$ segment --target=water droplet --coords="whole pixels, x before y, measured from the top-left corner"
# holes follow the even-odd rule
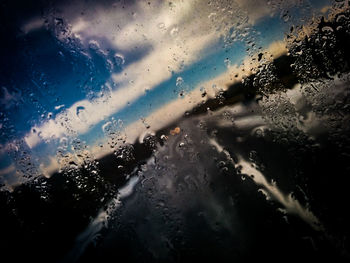
[[[228,68],[231,66],[231,62],[229,58],[226,58],[224,61],[225,66]]]
[[[114,55],[113,61],[115,65],[115,66],[120,67],[125,64],[125,59],[123,55],[117,53],[117,54]]]
[[[282,11],[281,18],[282,18],[284,22],[288,22],[290,18],[289,12],[287,10],[283,10],[285,11]]]
[[[176,82],[176,86],[178,87],[182,85],[184,81],[182,77],[177,77]]]
[[[85,107],[81,106],[77,106],[76,109],[76,114],[79,118],[79,114],[81,114],[85,109]]]
[[[159,29],[165,29],[165,24],[162,22],[157,25]]]
[[[177,127],[172,130],[170,130],[170,134],[173,135],[179,134],[181,130],[180,127]]]
[[[174,37],[175,36],[177,35],[179,30],[178,31],[178,27],[175,27],[171,29],[170,34],[170,35]]]
[[[100,47],[99,43],[95,40],[90,40],[89,43],[89,48],[95,51],[99,50],[100,48]]]
[[[322,30],[321,28],[322,32],[324,32],[328,33],[333,32],[333,28],[329,26],[324,26],[323,28],[322,26]]]

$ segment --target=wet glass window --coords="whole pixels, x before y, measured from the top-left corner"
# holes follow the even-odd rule
[[[350,233],[348,209],[348,181],[350,169],[350,1],[340,0],[207,0],[173,0],[33,1],[5,0],[0,2],[0,243],[2,260],[40,262],[196,262],[313,261],[346,262],[350,260]]]

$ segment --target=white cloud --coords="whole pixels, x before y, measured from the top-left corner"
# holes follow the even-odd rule
[[[244,18],[247,14],[257,19],[269,13],[250,8],[255,2],[249,0],[250,6],[246,2],[238,1],[238,5],[228,1],[218,1],[210,5],[203,1],[187,1],[175,2],[165,1],[156,6],[148,7],[147,3],[140,2],[125,9],[118,8],[110,9],[96,8],[91,16],[79,17],[73,16],[69,7],[63,10],[63,17],[65,13],[71,23],[71,37],[78,37],[87,45],[93,41],[97,42],[95,46],[103,50],[106,44],[93,39],[105,38],[110,42],[124,60],[128,59],[123,53],[132,52],[135,47],[148,47],[150,51],[139,60],[125,67],[123,71],[112,76],[112,80],[119,88],[111,92],[110,97],[97,99],[93,101],[85,100],[80,101],[59,113],[54,120],[50,120],[40,126],[34,128],[36,132],[30,132],[24,138],[30,148],[34,147],[40,142],[62,137],[81,134],[86,132],[92,127],[123,108],[144,94],[145,89],[151,89],[171,77],[172,72],[180,72],[184,67],[200,59],[203,51],[214,43],[234,25],[239,22],[243,24],[248,21]],[[219,82],[216,78],[214,81]]]
[[[8,175],[9,174],[15,172],[16,169],[14,165],[12,164],[4,168],[0,169],[0,176]]]
[[[26,23],[21,27],[22,31],[26,34],[34,30],[36,30],[44,26],[44,21],[43,19],[39,17],[36,17],[30,20],[30,21]]]
[[[54,120],[50,120],[39,127],[35,127],[36,133],[31,132],[26,135],[25,140],[30,147],[34,147],[42,140],[48,140],[59,137],[79,134],[87,132],[90,128],[112,114],[118,111],[144,94],[145,88],[151,89],[171,77],[171,71],[180,72],[184,66],[192,63],[200,58],[200,52],[218,39],[219,33],[203,26],[200,16],[194,16],[194,2],[187,1],[177,3],[169,9],[169,3],[165,2],[159,6],[158,10],[146,8],[141,2],[136,6],[134,15],[119,31],[115,32],[116,25],[127,14],[114,13],[108,10],[100,10],[95,14],[95,18],[100,23],[95,23],[79,18],[72,26],[72,34],[78,34],[83,41],[87,39],[87,44],[91,43],[91,37],[104,37],[110,40],[117,50],[131,51],[136,46],[151,46],[151,51],[138,61],[128,66],[120,73],[112,76],[113,81],[121,87],[112,92],[110,97],[106,102],[105,98],[92,101],[84,100],[77,102],[69,108],[59,113]],[[82,114],[77,114],[78,107],[82,109]],[[103,48],[103,44],[99,43],[95,46]],[[177,33],[174,33],[175,25]]]
[[[241,82],[242,80],[243,72],[249,76],[252,72],[251,68],[259,65],[252,58],[247,56],[242,65],[231,65],[225,72],[214,78],[198,84],[194,90],[188,93],[182,98],[177,99],[156,110],[144,119],[150,127],[148,129],[141,119],[125,127],[122,133],[126,139],[126,143],[134,143],[138,138],[144,134],[159,130],[165,127],[170,123],[182,117],[186,112],[191,110],[201,102],[214,97],[221,91],[227,90],[228,87],[234,83]],[[108,138],[106,138],[101,141],[96,142],[90,149],[91,153],[96,159],[111,153],[115,150],[107,144]],[[274,58],[287,53],[284,42],[280,42],[274,42],[263,51],[269,58],[272,54]],[[59,133],[61,137],[64,132],[58,133],[53,128],[46,127],[45,129],[47,132],[46,137],[55,136]],[[244,125],[252,120],[244,120],[242,119],[235,124],[238,125]],[[128,88],[119,92],[125,92],[125,94],[120,93],[120,96],[128,96],[130,87],[128,85]],[[88,115],[93,117],[94,113],[98,118],[101,110],[96,114],[93,111],[93,106]],[[111,123],[107,122],[101,126],[102,130]],[[260,119],[255,121],[254,125],[262,124]],[[206,93],[205,98],[201,97],[204,89]],[[51,163],[49,170],[51,171],[55,164]],[[85,103],[84,105],[86,110],[89,106]],[[101,103],[100,107],[104,107],[106,104]],[[41,170],[45,171],[45,166],[43,165]],[[36,140],[35,135],[32,140]],[[237,73],[238,77],[234,77]],[[106,111],[109,110],[107,106]],[[118,144],[115,148],[119,146]]]
[[[57,160],[57,158],[50,156],[49,159],[49,163],[48,165],[40,164],[39,169],[39,170],[45,177],[49,178],[53,173],[58,171],[60,169],[60,165]]]
[[[230,85],[242,81],[242,71],[249,75],[252,73],[251,68],[258,65],[251,57],[246,57],[242,65],[233,65],[220,75],[210,80],[198,84],[194,90],[188,93],[182,98],[177,99],[167,104],[146,117],[147,124],[151,127],[148,129],[142,121],[141,119],[125,127],[123,132],[126,136],[126,143],[134,143],[138,138],[144,134],[159,130],[165,127],[170,123],[178,119],[185,114],[185,112],[191,110],[201,102],[214,97],[218,94],[218,92],[227,90]],[[274,57],[280,56],[287,53],[284,42],[274,42],[263,51]],[[91,150],[94,156],[98,158],[110,153],[113,151],[104,141],[102,142],[98,142]],[[245,125],[253,119],[247,120],[242,119],[237,122],[236,125]],[[254,120],[253,125],[259,125],[262,123],[259,118]],[[202,98],[203,90],[207,93],[205,98]],[[101,144],[106,146],[101,148]],[[233,77],[238,74],[237,78]]]

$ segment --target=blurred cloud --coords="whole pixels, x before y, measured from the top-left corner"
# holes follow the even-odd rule
[[[30,20],[30,21],[25,23],[21,28],[24,34],[28,34],[30,32],[34,30],[40,29],[44,24],[44,20],[43,19],[39,17],[36,17]]]
[[[88,7],[81,16],[81,6],[63,6],[60,13],[69,23],[70,32],[65,37],[78,38],[87,49],[94,42],[94,47],[104,53],[111,48],[123,61],[123,68],[121,72],[113,74],[106,84],[111,87],[109,96],[92,100],[82,100],[63,110],[55,118],[33,127],[24,139],[29,147],[33,148],[42,142],[48,142],[52,139],[58,139],[64,136],[75,136],[86,133],[97,124],[102,122],[145,94],[145,90],[150,90],[172,77],[173,73],[178,73],[205,57],[208,53],[217,52],[215,45],[223,37],[227,37],[235,27],[239,30],[256,22],[263,17],[272,15],[273,11],[270,5],[261,4],[256,9],[257,1],[238,1],[234,2],[221,0],[213,2],[199,1],[155,1],[150,4],[146,1],[139,1],[125,5],[120,1],[107,8],[102,6]],[[198,83],[197,89],[190,93],[184,99],[172,101],[160,109],[156,109],[150,116],[144,116],[154,130],[163,127],[168,123],[179,117],[202,99],[199,87],[205,87],[208,97],[215,96],[217,91],[214,87],[226,89],[228,84],[234,81],[241,81],[242,74],[234,80],[233,75],[244,70],[246,74],[250,74],[255,62],[248,57],[242,65],[229,66],[227,72],[222,73],[218,72],[218,76],[205,83]],[[147,129],[142,121],[138,121],[127,127],[125,131],[128,141],[132,142]],[[284,44],[280,42],[273,42],[269,49],[276,57],[286,52]],[[127,64],[131,59],[127,56],[137,50],[147,50],[139,59]],[[93,151],[100,152],[98,155],[107,153],[96,146]],[[49,170],[56,168],[58,164],[51,161]],[[42,165],[41,170],[48,170]],[[32,28],[29,23],[26,28]]]
[[[204,82],[199,83],[192,91],[186,94],[183,98],[179,98],[154,111],[144,119],[154,132],[165,127],[170,123],[182,117],[186,112],[191,110],[200,103],[218,95],[218,92],[227,90],[230,85],[241,82],[242,80],[243,73],[248,75],[252,74],[253,69],[259,65],[254,58],[247,56],[240,65],[236,64],[229,67],[225,72],[214,78]],[[123,133],[127,135],[125,140],[129,143],[134,143],[141,135],[151,132],[141,119],[125,127]],[[268,58],[272,58],[269,56],[278,57],[287,53],[284,41],[272,42],[263,52],[266,52]],[[91,150],[94,156],[101,157],[112,152],[111,147],[103,147],[103,149],[99,146],[100,142],[91,148]],[[203,99],[203,89],[206,93],[206,97]],[[238,77],[233,77],[238,74]]]
[[[8,175],[9,174],[15,172],[15,168],[16,169],[14,165],[15,164],[12,164],[4,168],[0,169],[0,176]]]
[[[108,39],[115,49],[124,57],[123,51],[130,52],[136,47],[151,46],[151,50],[139,60],[129,65],[121,72],[112,76],[113,84],[120,87],[112,92],[109,99],[97,99],[93,101],[83,100],[76,103],[56,116],[55,120],[50,120],[39,127],[34,127],[35,133],[31,132],[25,136],[25,140],[30,148],[34,147],[41,141],[68,135],[85,133],[94,125],[120,110],[144,94],[145,89],[151,89],[170,78],[174,72],[179,72],[187,66],[201,58],[201,52],[218,41],[222,31],[213,30],[213,25],[206,15],[210,12],[201,5],[195,6],[196,2],[190,1],[173,3],[165,1],[156,6],[149,8],[146,2],[139,2],[132,8],[111,10],[99,9],[94,15],[94,20],[90,21],[86,18],[81,18],[72,19],[72,36],[78,36],[83,43],[89,44],[93,37]],[[83,107],[83,114],[89,118],[81,119],[77,113],[77,107]],[[101,42],[96,46],[101,49],[105,48],[105,43]]]
[[[229,66],[225,72],[214,78],[204,82],[199,83],[192,91],[187,93],[184,97],[171,101],[164,106],[156,110],[142,120],[140,119],[123,128],[121,132],[125,135],[125,143],[133,143],[145,134],[149,134],[165,127],[170,123],[182,117],[186,111],[189,111],[201,102],[214,97],[221,91],[226,90],[231,85],[242,81],[243,73],[249,76],[258,65],[255,58],[247,56],[240,65],[236,64]],[[98,141],[88,149],[95,158],[99,158],[104,156],[113,152],[113,149],[108,146],[108,137],[100,141]],[[287,50],[283,41],[278,41],[270,44],[263,52],[267,54],[266,56],[271,59],[271,56],[276,57],[286,54]],[[45,128],[44,139],[53,136],[63,136],[64,130],[60,131],[55,129],[55,125],[52,119]],[[49,174],[56,170],[60,169],[62,165],[57,162],[54,157],[47,165],[42,164],[40,168],[42,173]],[[90,108],[87,104],[79,104],[84,106],[89,109],[88,116],[98,119],[100,117],[101,109],[96,113],[93,112],[94,107]],[[40,141],[37,134],[26,137],[27,144],[34,143],[34,145]],[[127,98],[130,87],[128,85],[126,89],[118,90],[114,93],[119,95]],[[74,118],[75,112],[73,107],[69,118]],[[203,99],[203,89],[206,93],[206,97]],[[109,122],[102,125],[102,129],[109,124]],[[101,101],[101,107],[105,106]],[[64,117],[60,118],[63,122]],[[145,121],[150,127],[146,126]],[[110,109],[106,108],[106,112]],[[120,93],[125,91],[125,94]],[[238,77],[233,76],[238,75]]]

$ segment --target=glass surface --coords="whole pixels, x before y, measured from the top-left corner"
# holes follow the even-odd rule
[[[228,0],[206,1],[185,0],[163,1],[159,0],[49,1],[15,1],[5,0],[0,2],[0,195],[1,257],[16,262],[22,260],[30,262],[104,262],[108,261],[143,262],[252,262],[257,260],[269,262],[307,261],[348,262],[350,258],[348,200],[348,180],[350,169],[350,18],[349,1],[311,0]]]

